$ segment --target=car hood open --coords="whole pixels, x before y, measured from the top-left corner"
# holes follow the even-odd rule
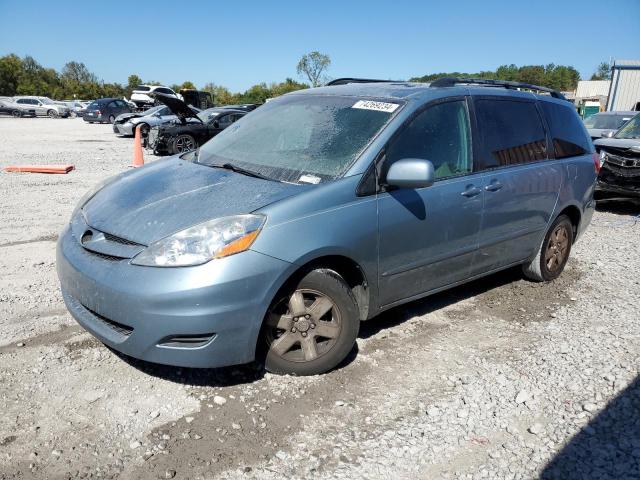
[[[259,179],[219,168],[214,168],[182,160],[178,157],[173,157],[130,172],[101,190],[82,208],[88,225],[100,231],[141,244],[146,245],[191,226],[219,217],[252,212],[274,202],[295,194],[309,187]]]
[[[181,121],[183,123],[190,118],[194,118],[201,122],[192,109],[183,101],[177,98],[167,95],[160,93],[155,93],[153,96],[159,101],[167,106]]]

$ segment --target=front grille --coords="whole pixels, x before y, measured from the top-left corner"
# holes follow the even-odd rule
[[[94,251],[85,248],[85,252],[86,251],[92,255],[97,257],[103,260],[110,261],[120,261],[125,259],[126,258],[109,255],[98,252]]]
[[[119,323],[111,320],[97,313],[83,305],[83,307],[95,317],[99,322],[108,327],[115,332],[124,337],[129,337],[133,331],[133,328]]]
[[[105,240],[117,243],[124,245],[138,246],[142,246],[141,244],[134,242],[130,240],[107,233],[104,233]]]
[[[625,168],[640,168],[640,157],[628,157],[616,155],[609,153],[606,156],[605,163],[608,163]]]

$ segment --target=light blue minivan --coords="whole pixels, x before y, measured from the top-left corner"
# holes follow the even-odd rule
[[[82,198],[58,242],[57,265],[64,301],[76,320],[105,344],[126,355],[163,364],[192,367],[215,367],[261,360],[269,371],[301,375],[318,374],[338,366],[354,346],[360,323],[387,309],[513,266],[522,265],[525,276],[538,281],[551,281],[561,274],[573,244],[588,225],[594,210],[593,195],[599,163],[589,136],[574,109],[559,93],[531,85],[482,80],[445,78],[429,84],[341,79],[331,85],[287,94],[259,107],[194,152],[164,159],[107,180]]]

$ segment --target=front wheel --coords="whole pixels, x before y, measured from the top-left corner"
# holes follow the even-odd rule
[[[58,118],[59,115],[57,111],[53,109],[49,109],[51,110],[48,110],[47,115],[51,118]]]
[[[190,135],[186,134],[181,134],[174,139],[172,143],[172,150],[173,154],[185,153],[196,149],[197,145],[194,138]]]
[[[112,115],[110,115],[108,119],[109,123],[112,124],[115,122],[115,117]]]
[[[532,262],[523,266],[523,271],[526,277],[535,281],[552,281],[559,277],[565,267],[569,257],[573,241],[573,226],[569,218],[565,215],[560,215],[551,225],[546,234],[539,250],[536,256]]]
[[[261,337],[266,353],[265,368],[272,373],[299,375],[313,375],[323,373],[332,369],[345,359],[354,346],[359,328],[359,317],[357,305],[349,286],[336,272],[326,269],[317,269],[309,272],[285,295],[274,302],[268,312],[263,327]]]
[[[12,110],[12,115],[14,118],[18,118],[22,117],[22,112],[18,110],[14,110],[13,112]]]

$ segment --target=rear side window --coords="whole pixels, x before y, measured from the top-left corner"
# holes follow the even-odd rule
[[[155,92],[159,92],[160,93],[172,95],[174,92],[171,90],[167,88],[164,88],[160,87],[162,88],[156,88]]]
[[[583,126],[577,114],[569,104],[563,105],[544,101],[540,103],[550,128],[553,146],[556,158],[565,158],[575,156],[583,155],[591,152],[591,139],[587,135]]]
[[[137,91],[149,91],[150,89],[150,87],[140,85],[142,86],[138,86],[134,89]]]
[[[476,99],[475,104],[480,136],[479,147],[479,166],[481,170],[534,162],[547,159],[547,152],[546,137],[543,125],[534,102],[530,102],[496,99]]]

